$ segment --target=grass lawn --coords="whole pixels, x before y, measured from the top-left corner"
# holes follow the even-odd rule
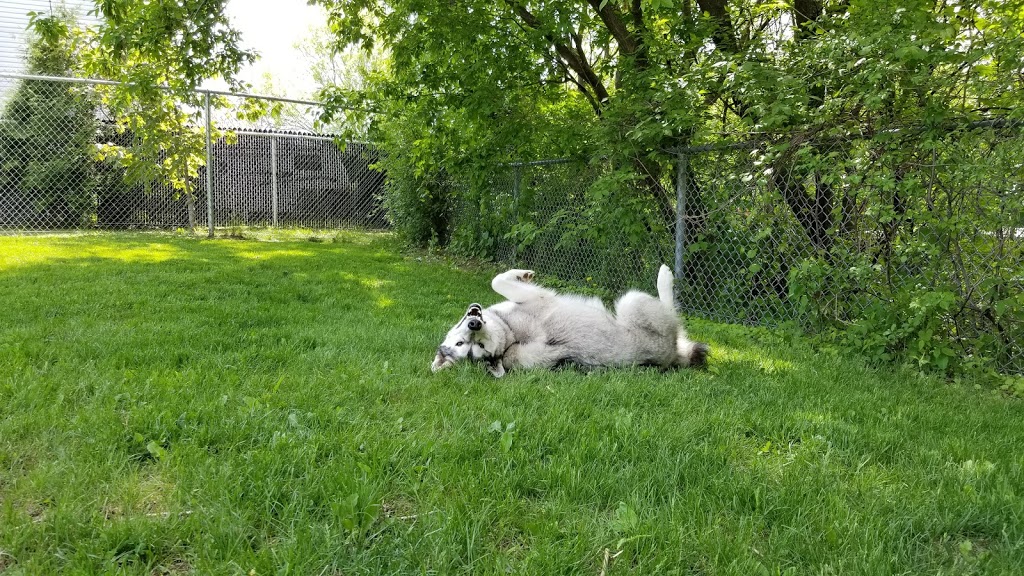
[[[1024,574],[1024,403],[968,386],[956,386],[813,351],[806,343],[772,332],[690,321],[691,334],[713,344],[712,369],[664,374],[652,369],[513,373],[495,381],[481,367],[465,366],[435,375],[428,370],[435,346],[469,301],[495,302],[488,285],[492,272],[402,255],[388,236],[345,234],[321,243],[302,241],[205,240],[154,234],[0,237],[0,570],[4,575],[70,573],[189,574],[527,573],[532,574]]]

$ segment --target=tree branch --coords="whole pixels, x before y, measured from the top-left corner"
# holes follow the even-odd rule
[[[645,69],[649,66],[646,47],[641,37],[629,30],[620,12],[612,2],[605,2],[601,0],[587,0],[589,4],[598,14],[605,26],[615,39],[622,54],[633,57],[639,69]],[[644,28],[639,0],[635,0],[631,14],[638,31],[642,31]]]
[[[574,76],[572,72],[564,61],[556,55],[556,62],[562,70],[565,77],[573,84],[574,84],[585,97],[594,110],[596,115],[600,117],[602,114],[601,106],[594,96],[584,83]]]
[[[728,0],[696,0],[701,11],[708,14],[715,24],[715,28],[712,32],[712,38],[716,46],[721,50],[725,52],[734,52],[739,48],[735,32],[727,6]]]
[[[799,40],[803,40],[813,36],[813,32],[806,24],[817,20],[821,16],[823,11],[822,0],[793,0],[794,36]]]
[[[570,68],[574,71],[579,79],[591,88],[597,101],[602,105],[609,100],[609,94],[600,77],[587,62],[582,50],[578,51],[564,41],[556,38],[551,32],[545,30],[540,20],[524,6],[510,0],[505,1],[527,27],[539,32],[554,46],[557,56]]]

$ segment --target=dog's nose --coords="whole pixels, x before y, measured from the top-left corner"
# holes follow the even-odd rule
[[[469,329],[473,331],[479,331],[482,327],[482,322],[478,319],[474,318],[469,320],[468,325]]]

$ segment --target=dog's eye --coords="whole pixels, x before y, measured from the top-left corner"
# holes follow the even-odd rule
[[[484,344],[482,343],[477,343],[477,344],[479,347],[484,348]]]
[[[459,347],[463,345],[465,343],[462,341],[460,341],[456,343],[455,346]]]

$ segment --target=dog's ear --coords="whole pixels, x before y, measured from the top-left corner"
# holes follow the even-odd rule
[[[432,372],[436,372],[452,365],[453,363],[450,359],[445,357],[439,350],[436,355],[434,360],[431,365]]]
[[[500,378],[504,376],[506,371],[500,358],[493,358],[488,361],[487,365],[487,369],[490,374],[496,378]]]
[[[466,317],[471,316],[482,317],[482,309],[481,305],[477,303],[472,303],[466,313]]]

